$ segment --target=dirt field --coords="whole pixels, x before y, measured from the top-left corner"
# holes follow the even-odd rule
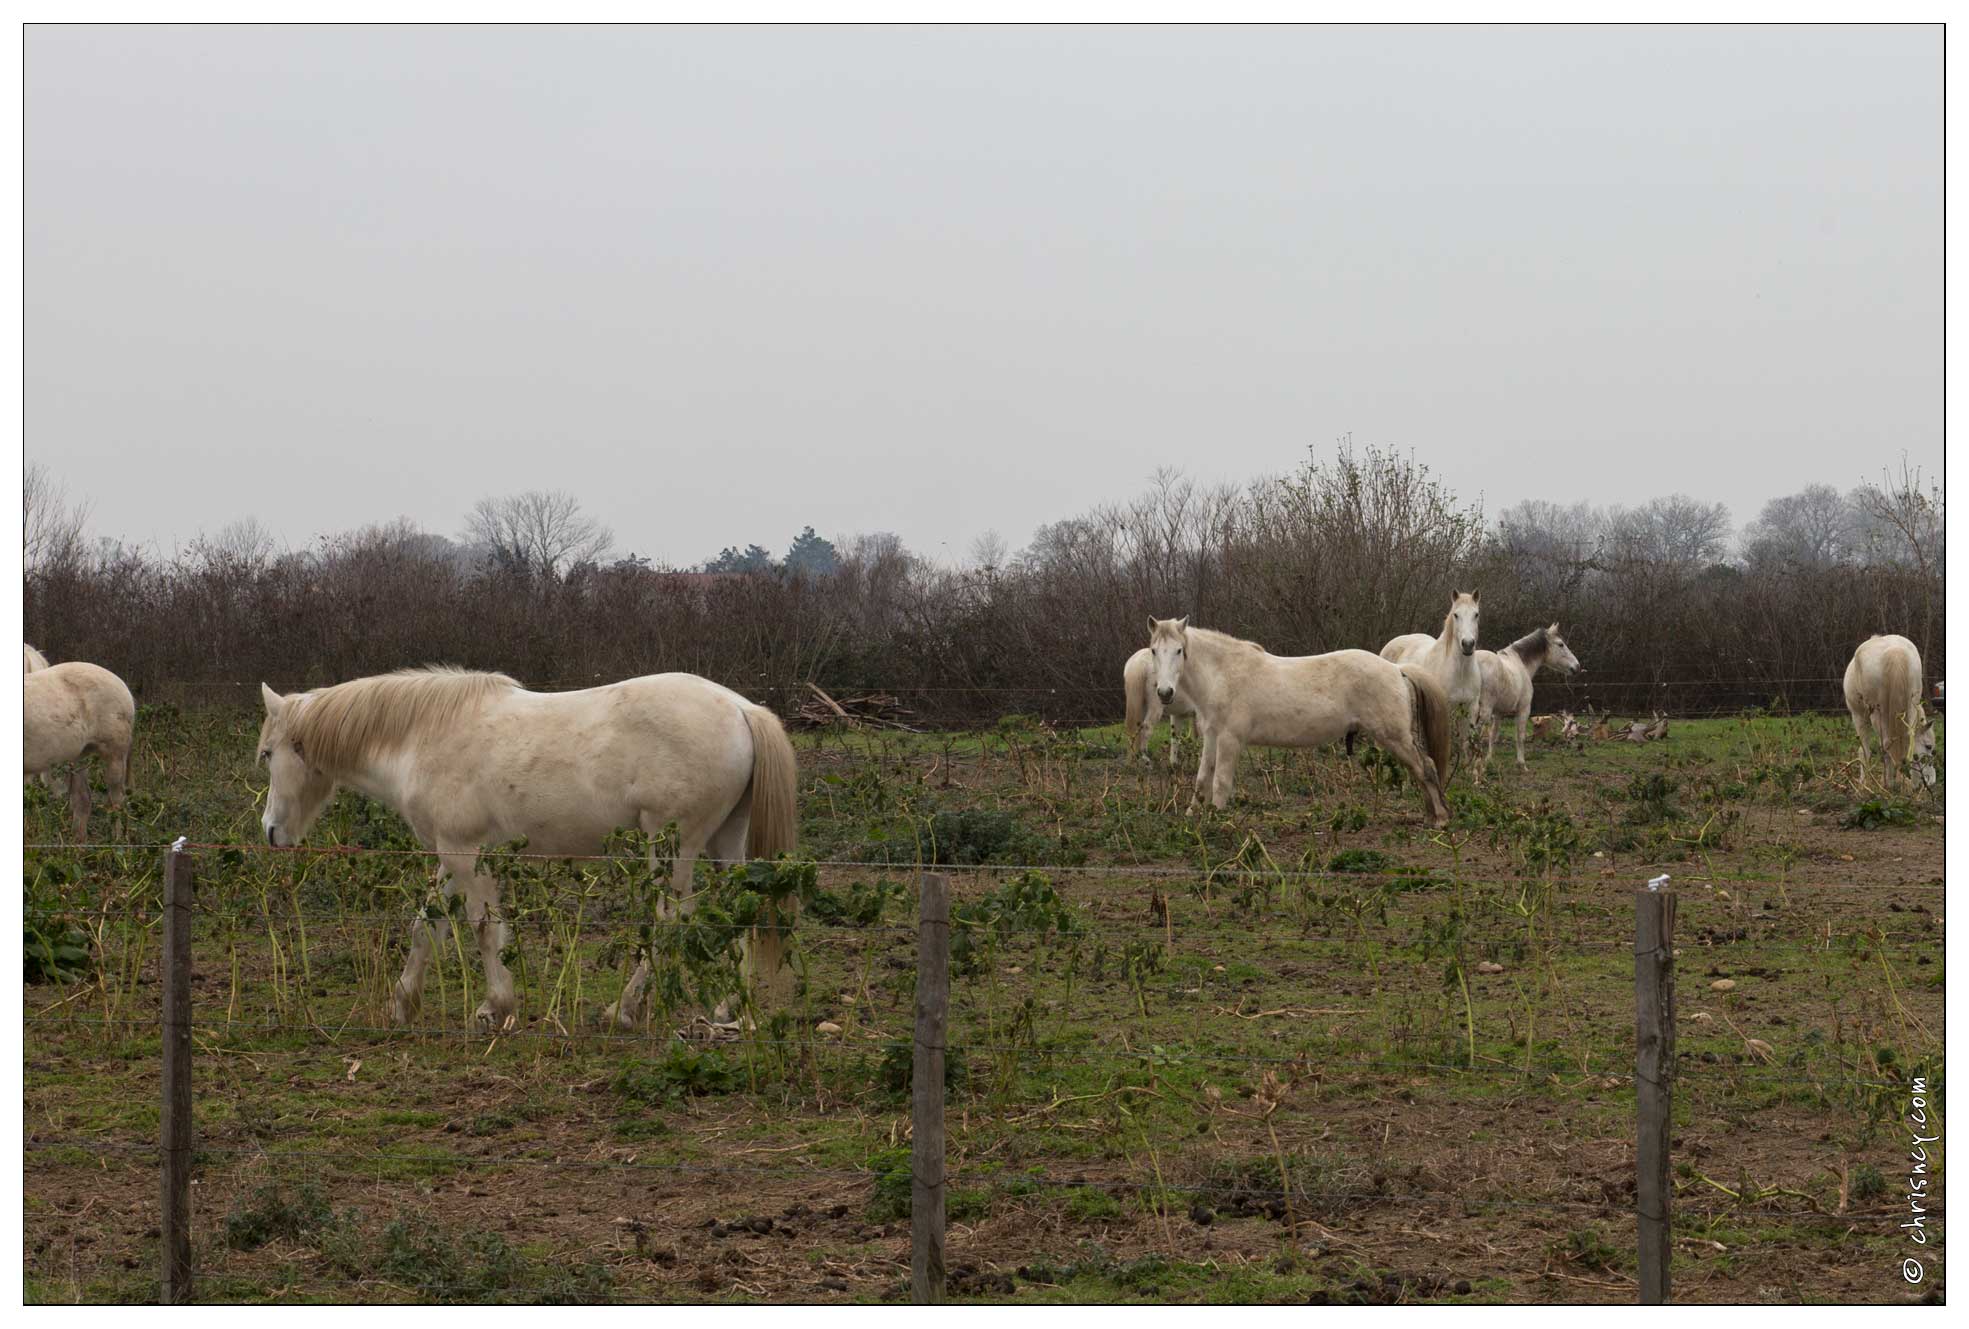
[[[1940,790],[1898,797],[1858,786],[1844,719],[1759,717],[1675,723],[1660,742],[1535,746],[1522,773],[1502,748],[1482,784],[1458,772],[1449,831],[1427,829],[1418,796],[1379,754],[1247,752],[1229,811],[1187,816],[1188,779],[1127,762],[1118,729],[1058,732],[1012,717],[990,734],[802,737],[803,854],[831,865],[717,883],[695,929],[656,928],[666,990],[641,1033],[603,1035],[593,1016],[618,993],[647,918],[647,875],[629,864],[523,865],[513,875],[522,1027],[497,1038],[473,1028],[480,979],[470,950],[443,949],[413,1029],[388,1028],[386,994],[430,874],[414,856],[198,850],[195,1257],[200,1299],[243,1301],[873,1301],[908,1297],[908,1035],[914,986],[916,864],[945,864],[955,899],[948,1255],[955,1298],[1015,1302],[1634,1301],[1632,891],[1664,871],[1680,900],[1673,1275],[1676,1301],[1904,1302],[1942,1294],[1939,1259],[1920,1288],[1903,1283],[1907,1103],[1916,1074],[1943,1106],[1943,828]],[[26,987],[24,1268],[32,1301],[154,1300],[157,1251],[157,850],[28,849],[29,942],[69,943],[71,972]],[[254,716],[146,708],[129,817],[97,827],[136,844],[256,842]],[[803,894],[794,1001],[731,1039],[693,1018],[730,984],[730,936],[775,891]],[[393,816],[345,792],[310,844],[410,848]],[[37,784],[26,793],[29,842],[60,840],[62,818]]]

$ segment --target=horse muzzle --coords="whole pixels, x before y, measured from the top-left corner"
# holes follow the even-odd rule
[[[1173,699],[1174,693],[1173,688],[1157,688],[1157,695],[1160,701],[1165,704],[1169,703]]]
[[[1461,645],[1461,651],[1464,656],[1469,656],[1473,655],[1475,647],[1474,641],[1466,642]]]

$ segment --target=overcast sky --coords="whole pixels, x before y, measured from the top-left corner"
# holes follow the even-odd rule
[[[988,527],[1020,547],[1036,525],[1136,493],[1161,465],[1227,481],[1283,470],[1340,434],[1408,450],[1489,512],[1524,497],[1630,502],[1677,489],[1729,505],[1739,526],[1768,498],[1819,479],[1847,489],[1901,454],[1939,475],[1942,437],[1942,45],[1940,28],[926,29],[34,27],[26,35],[26,451],[92,504],[94,532],[169,548],[250,514],[290,542],[400,515],[448,535],[483,495],[564,487],[615,529],[619,547],[682,565],[752,540],[781,552],[795,532],[895,531],[920,551],[957,558]]]

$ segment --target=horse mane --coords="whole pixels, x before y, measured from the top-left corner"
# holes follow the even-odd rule
[[[1507,648],[1519,657],[1522,662],[1531,660],[1530,650],[1536,649],[1541,655],[1549,651],[1549,628],[1542,627],[1514,642]]]
[[[509,675],[433,665],[362,678],[310,692],[288,722],[285,736],[298,744],[308,763],[323,771],[342,771],[400,748],[409,739],[442,731],[495,694],[519,690],[520,684]]]
[[[1223,647],[1236,647],[1260,654],[1266,654],[1265,648],[1260,644],[1212,629],[1192,627],[1188,629],[1189,635],[1202,637],[1211,643]]]

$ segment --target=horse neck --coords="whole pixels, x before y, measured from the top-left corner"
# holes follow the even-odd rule
[[[1187,645],[1192,662],[1204,666],[1193,678],[1186,676],[1183,685],[1200,712],[1207,716],[1214,713],[1226,698],[1228,691],[1227,676],[1235,672],[1241,652],[1227,643],[1199,634],[1190,634]]]
[[[337,783],[378,801],[400,812],[406,792],[406,779],[411,756],[407,746],[386,753],[369,755],[351,767],[335,774]]]
[[[1529,652],[1520,648],[1520,643],[1514,643],[1506,648],[1506,652],[1514,656],[1523,667],[1527,674],[1536,674],[1546,662],[1548,650],[1533,650]]]

